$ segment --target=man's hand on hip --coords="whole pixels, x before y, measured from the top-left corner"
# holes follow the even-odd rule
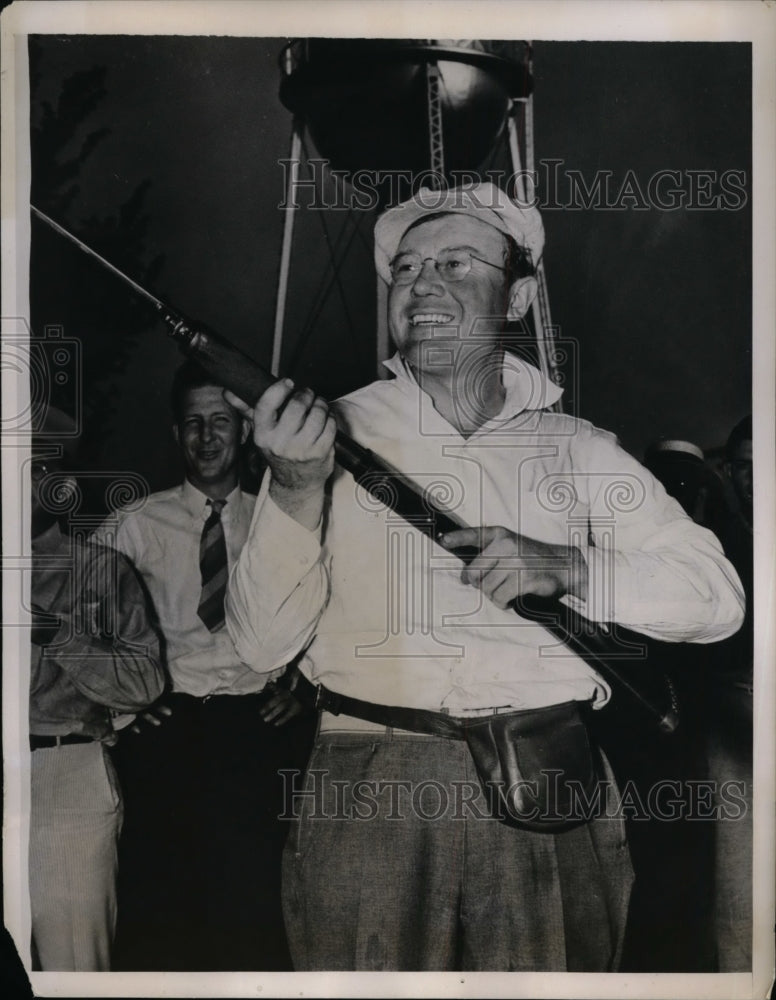
[[[265,687],[268,697],[260,709],[259,713],[264,722],[276,726],[282,726],[294,718],[306,713],[306,709],[302,702],[294,695],[292,691],[280,686],[271,681]]]
[[[146,726],[159,727],[168,718],[173,714],[172,708],[167,704],[163,702],[158,702],[147,710],[137,715],[133,724],[129,727],[129,731],[135,734],[141,734]]]

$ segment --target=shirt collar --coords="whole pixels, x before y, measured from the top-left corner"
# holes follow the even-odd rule
[[[181,486],[181,499],[184,507],[194,519],[205,519],[210,513],[208,502],[209,498],[186,478]],[[226,504],[223,510],[224,519],[231,519],[237,516],[242,498],[242,493],[239,483],[226,497]]]
[[[502,374],[506,395],[502,410],[488,422],[503,422],[513,418],[525,411],[546,409],[553,404],[561,397],[563,390],[534,366],[512,354],[505,352]],[[391,358],[383,361],[383,365],[394,374],[401,385],[419,387],[410,367],[400,353],[396,352]]]

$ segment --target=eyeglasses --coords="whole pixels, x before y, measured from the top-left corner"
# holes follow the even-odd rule
[[[473,259],[506,273],[505,268],[477,256],[465,250],[450,250],[441,252],[437,258],[431,257],[421,258],[419,254],[403,254],[397,257],[390,263],[390,267],[393,283],[397,285],[407,285],[413,283],[421,273],[426,262],[432,261],[437,272],[444,281],[450,283],[461,281],[470,273]]]

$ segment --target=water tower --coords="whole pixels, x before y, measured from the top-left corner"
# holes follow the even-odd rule
[[[298,183],[308,136],[338,181],[355,185],[367,175],[374,209],[380,210],[409,196],[421,186],[435,187],[479,179],[488,169],[488,160],[501,145],[507,149],[509,169],[504,178],[508,195],[522,199],[533,197],[533,188],[525,182],[534,170],[531,47],[527,41],[502,41],[403,39],[292,39],[280,52],[280,99],[293,115],[272,360],[273,373],[280,368]],[[538,267],[539,290],[532,317],[538,364],[551,379],[556,377],[549,303],[542,261]],[[385,316],[386,285],[377,277],[377,362],[390,355]],[[333,289],[351,238],[329,246],[332,274],[328,289]]]

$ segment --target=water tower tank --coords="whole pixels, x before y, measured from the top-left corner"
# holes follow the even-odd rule
[[[461,170],[475,171],[489,154],[503,129],[511,98],[526,97],[531,91],[528,44],[521,42],[466,40],[302,39],[290,42],[281,52],[281,100],[285,106],[303,120],[321,156],[329,160],[334,169],[352,172],[359,170],[420,172],[429,169],[429,118],[427,65],[436,65],[439,76],[439,100],[442,119],[445,174]]]

